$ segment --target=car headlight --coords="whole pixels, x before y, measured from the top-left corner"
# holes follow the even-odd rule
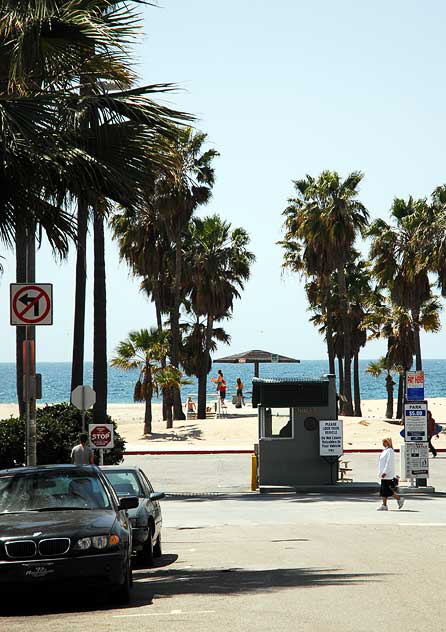
[[[87,537],[78,540],[75,546],[76,549],[81,550],[83,551],[88,549],[92,546],[92,542],[91,538]]]
[[[92,545],[94,548],[98,549],[102,549],[106,548],[109,542],[109,537],[105,535],[100,535],[102,536],[96,536],[91,539]]]

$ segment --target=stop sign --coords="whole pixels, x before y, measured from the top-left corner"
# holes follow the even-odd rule
[[[90,444],[96,448],[113,448],[113,424],[101,424],[103,425],[90,424],[89,427]]]

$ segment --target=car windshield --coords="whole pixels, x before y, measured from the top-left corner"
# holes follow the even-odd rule
[[[136,472],[129,470],[105,470],[104,473],[115,490],[118,496],[134,496],[143,497],[144,494],[137,475]]]
[[[101,480],[88,471],[74,470],[44,470],[32,472],[8,474],[0,477],[0,514],[8,513],[34,511],[53,511],[68,509],[95,510],[111,508],[109,497]]]

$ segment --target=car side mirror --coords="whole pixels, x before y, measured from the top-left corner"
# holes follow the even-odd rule
[[[165,498],[165,493],[163,492],[153,492],[151,493],[150,494],[150,500],[155,501],[161,500],[161,499]]]
[[[119,508],[122,510],[127,510],[131,509],[136,508],[139,506],[139,501],[138,497],[134,496],[124,496],[126,497],[121,497],[119,500]]]

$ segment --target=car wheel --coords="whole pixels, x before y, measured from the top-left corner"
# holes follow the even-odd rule
[[[142,549],[138,554],[138,560],[141,564],[145,566],[149,566],[153,565],[154,557],[154,553],[152,541],[153,534],[151,528],[149,527],[147,540],[145,542]]]
[[[161,534],[160,532],[153,548],[153,556],[157,558],[162,556],[162,551]]]
[[[129,561],[124,581],[117,589],[112,592],[112,596],[113,602],[124,605],[130,603],[131,587],[133,583],[133,578],[131,566]]]

